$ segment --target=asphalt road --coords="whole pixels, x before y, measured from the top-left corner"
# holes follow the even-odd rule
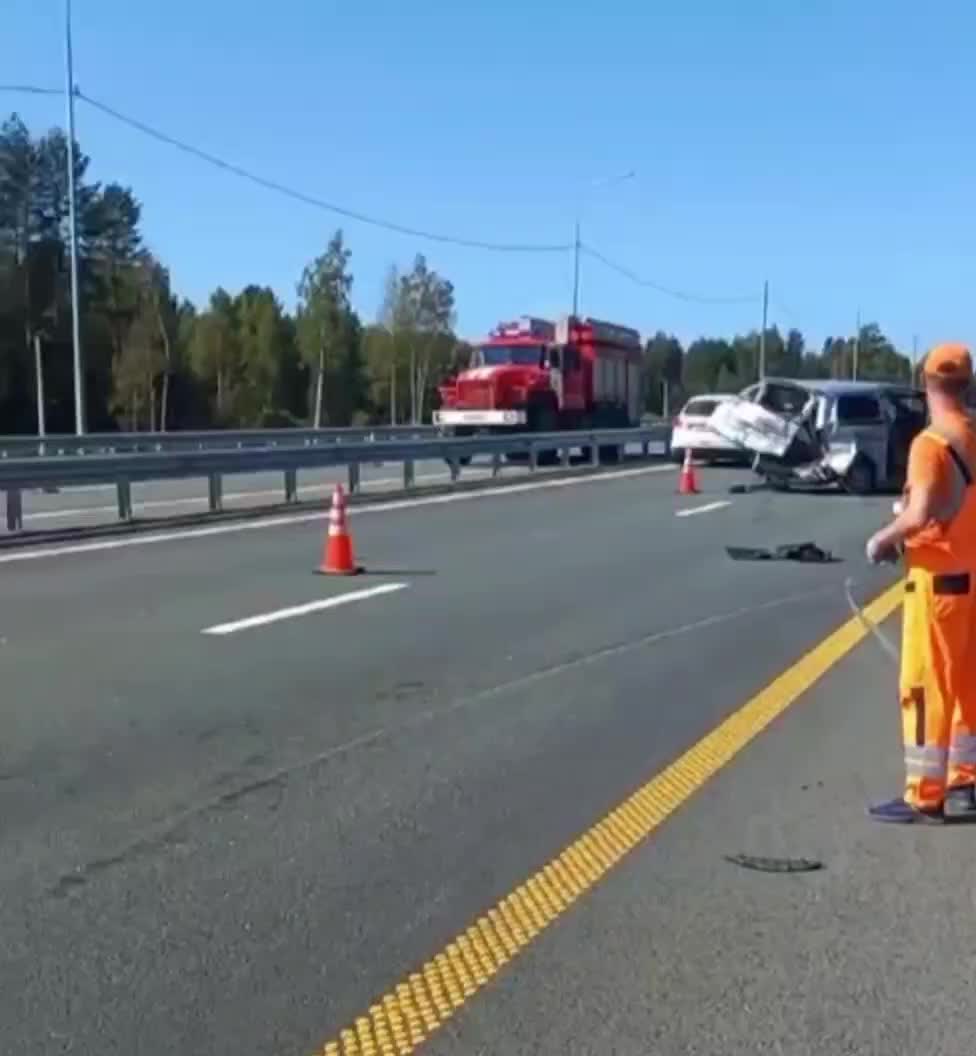
[[[324,523],[314,519],[153,540],[119,540],[86,552],[0,555],[0,892],[0,1053],[297,1054],[313,1052],[485,910],[850,616],[840,586],[852,574],[865,597],[892,579],[862,565],[863,537],[887,512],[888,499],[727,493],[737,474],[705,469],[702,496],[677,498],[674,472],[656,467],[603,478],[355,510],[350,523],[367,575],[349,581],[315,577]],[[792,1052],[789,1039],[805,1036],[813,1053],[908,1050],[813,1047],[822,1013],[787,1024],[775,996],[802,985],[808,1005],[883,983],[890,965],[872,928],[894,923],[907,895],[870,903],[880,873],[922,870],[910,837],[865,835],[860,782],[897,782],[888,662],[869,655],[809,707],[796,706],[470,1003],[431,1042],[432,1052]],[[760,848],[778,840],[841,856],[843,885],[829,869],[816,880],[737,874],[718,854],[751,842]],[[731,563],[722,546],[816,540],[845,559],[833,565]],[[916,1037],[928,1037],[943,1011],[915,1000]],[[925,992],[955,979],[951,964],[926,959]],[[907,954],[926,929],[918,919],[896,939]],[[736,979],[759,1016],[755,1029],[743,1014]],[[948,908],[963,898],[959,884],[929,904]],[[272,621],[284,608],[331,605]],[[856,952],[858,936],[870,936],[874,956]],[[956,851],[940,844],[945,876]],[[337,605],[349,591],[378,592]]]

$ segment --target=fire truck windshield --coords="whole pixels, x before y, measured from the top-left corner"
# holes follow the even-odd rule
[[[484,345],[477,350],[475,366],[495,366],[509,364],[536,366],[541,363],[542,355],[542,345],[527,346],[523,345]]]

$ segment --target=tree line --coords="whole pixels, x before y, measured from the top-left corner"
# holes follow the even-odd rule
[[[766,376],[807,379],[862,379],[911,383],[913,372],[912,359],[898,351],[876,322],[861,326],[859,333],[848,337],[828,337],[819,349],[809,349],[800,330],[790,329],[784,336],[777,327],[766,329],[763,351],[758,330],[731,339],[700,337],[684,348],[677,338],[662,331],[657,332],[645,345],[643,368],[646,408],[653,413],[674,413],[689,396],[708,392],[735,393],[758,379],[763,356]]]
[[[438,383],[466,358],[467,348],[455,337],[455,288],[418,254],[408,269],[389,268],[379,319],[366,324],[351,307],[351,254],[340,228],[304,270],[296,286],[297,306],[289,313],[271,288],[253,283],[234,293],[219,287],[199,307],[174,292],[169,269],[144,242],[141,205],[131,188],[88,179],[89,158],[76,146],[75,172],[85,404],[88,431],[277,426],[308,424],[340,426],[377,421],[422,421],[429,416]],[[0,126],[0,433],[35,432],[38,427],[36,353],[41,350],[46,425],[49,432],[71,432],[74,428],[66,135],[58,128],[35,138],[15,114]]]
[[[76,146],[75,175],[86,427],[90,431],[396,423],[429,421],[440,382],[466,363],[471,349],[456,336],[455,287],[418,253],[407,269],[389,268],[378,318],[366,323],[351,306],[351,252],[340,228],[297,280],[295,309],[289,312],[271,288],[253,283],[234,293],[219,286],[200,307],[175,294],[169,269],[146,244],[141,228],[142,207],[132,188],[89,179],[89,158]],[[35,137],[15,113],[0,126],[0,433],[37,432],[38,352],[42,367],[46,427],[49,432],[72,432],[74,417],[68,239],[67,139],[59,128]],[[756,378],[759,335],[697,339],[685,349],[674,337],[659,331],[647,343],[643,362],[647,410],[660,413],[687,395],[702,391],[733,391]],[[874,324],[863,328],[859,340],[836,338],[813,355],[796,329],[783,337],[775,327],[766,333],[766,372],[790,376],[850,376],[857,345],[858,373],[865,377],[909,377],[911,367]]]

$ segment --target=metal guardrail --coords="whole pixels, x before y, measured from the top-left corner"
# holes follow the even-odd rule
[[[573,450],[583,448],[591,465],[618,458],[628,445],[640,445],[646,457],[654,444],[665,454],[670,444],[670,429],[663,425],[648,428],[477,436],[467,438],[427,437],[404,439],[346,440],[300,446],[265,446],[235,449],[227,448],[84,455],[55,455],[0,459],[0,489],[6,494],[6,525],[9,532],[23,531],[23,490],[90,484],[116,484],[119,520],[132,520],[131,485],[136,482],[199,478],[209,480],[209,511],[216,513],[222,510],[222,479],[226,475],[281,471],[284,476],[283,501],[290,504],[298,502],[298,470],[347,465],[349,491],[355,493],[360,487],[360,467],[364,463],[402,462],[404,489],[414,487],[414,462],[442,458],[450,468],[452,481],[458,480],[463,465],[475,456],[491,455],[493,476],[499,474],[504,457],[523,457],[532,471],[545,459],[569,468]]]
[[[0,459],[63,456],[90,456],[100,454],[202,450],[245,449],[285,446],[314,446],[352,441],[394,440],[437,435],[433,425],[399,426],[352,427],[331,429],[299,428],[122,433],[97,433],[78,436],[71,434],[55,434],[44,437],[16,435],[0,436]]]

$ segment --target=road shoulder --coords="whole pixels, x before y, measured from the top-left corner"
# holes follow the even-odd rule
[[[874,826],[864,815],[867,802],[898,791],[902,776],[893,666],[870,638],[856,648],[710,782],[474,1001],[462,1009],[431,1039],[427,1052],[676,1053],[792,1053],[971,1052],[976,999],[970,980],[973,942],[972,830]],[[824,867],[818,872],[770,874],[743,869],[722,858],[733,853],[820,859]]]

